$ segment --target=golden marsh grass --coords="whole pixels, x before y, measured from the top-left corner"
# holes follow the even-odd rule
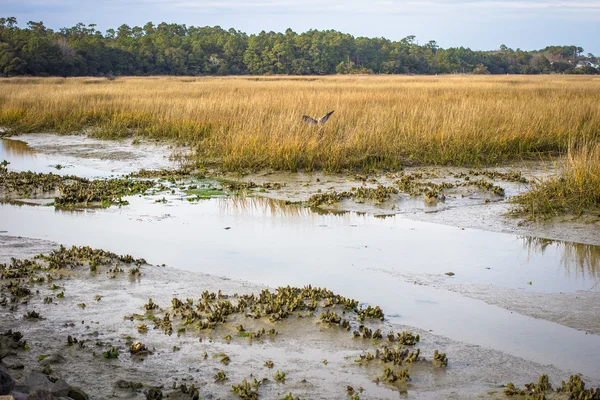
[[[516,212],[529,215],[534,218],[558,215],[566,213],[577,215],[600,209],[600,142],[584,144],[570,146],[567,156],[562,161],[563,165],[559,174],[537,183],[532,190],[512,200],[518,205]]]
[[[393,168],[408,164],[490,165],[513,159],[529,158],[539,154],[556,154],[567,148],[568,143],[582,140],[597,141],[600,133],[600,78],[589,76],[514,76],[340,76],[318,77],[158,77],[105,79],[99,78],[13,78],[0,80],[0,125],[15,133],[50,131],[69,134],[89,127],[97,137],[112,138],[134,135],[188,143],[196,149],[199,160],[231,170],[270,168],[293,171],[319,169],[327,170]],[[319,117],[332,109],[336,112],[324,126],[308,126],[301,121],[302,114]]]

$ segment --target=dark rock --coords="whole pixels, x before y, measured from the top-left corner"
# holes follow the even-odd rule
[[[0,361],[5,358],[11,356],[16,356],[17,354],[16,352],[9,350],[2,349],[1,351],[0,349]]]
[[[136,391],[142,388],[143,384],[139,382],[135,382],[122,380],[118,380],[116,384],[118,388],[125,389],[131,389],[132,391]]]
[[[127,389],[130,388],[130,381],[120,380],[116,382],[116,386],[119,388],[123,389]]]
[[[163,395],[161,390],[157,388],[151,388],[146,394],[146,399],[149,400],[161,400],[163,399]]]
[[[23,377],[24,376],[23,372],[17,371],[11,371],[11,373],[10,374],[15,381],[20,381]],[[17,389],[16,387],[15,389]]]
[[[13,397],[14,400],[26,400],[28,395],[19,391],[14,391],[9,394]]]
[[[24,385],[29,388],[29,393],[34,393],[37,391],[43,391],[52,392],[54,385],[44,374],[37,372],[31,372],[25,380]]]
[[[26,400],[56,400],[56,397],[49,392],[47,391],[42,390],[34,392],[26,397]]]
[[[30,392],[28,387],[22,384],[17,384],[14,389],[15,392],[21,392],[27,394]],[[18,379],[12,378],[16,380],[15,381],[19,381],[20,379],[17,380]]]
[[[66,361],[65,357],[60,354],[56,353],[43,359],[41,362],[41,365],[46,365],[63,363]]]
[[[66,381],[62,379],[58,379],[55,383],[52,392],[55,396],[64,397],[68,396],[70,388],[70,386]]]
[[[24,365],[23,364],[19,362],[15,362],[15,363],[8,364],[5,366],[9,369],[16,370],[20,370],[24,369]]]
[[[1,371],[0,372],[0,395],[8,395],[15,387],[15,382],[12,377],[5,372]]]
[[[168,394],[168,399],[171,400],[190,400],[191,398],[189,395],[184,393],[180,391],[176,391]]]
[[[74,400],[88,400],[89,396],[81,389],[77,387],[71,387],[68,393],[68,397],[72,398]]]

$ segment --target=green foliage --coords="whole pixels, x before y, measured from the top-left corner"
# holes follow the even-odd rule
[[[104,358],[109,359],[114,359],[118,358],[119,354],[118,350],[114,347],[110,347],[112,348],[102,354],[104,355]]]
[[[575,66],[582,57],[583,49],[575,46],[551,46],[539,51],[529,52],[510,49],[503,45],[499,51],[473,51],[464,47],[441,49],[434,40],[420,46],[413,35],[399,41],[377,38],[357,37],[332,30],[321,31],[313,30],[299,34],[289,29],[282,33],[263,31],[253,36],[233,29],[225,30],[219,27],[201,27],[162,23],[156,25],[148,23],[142,27],[122,25],[116,29],[108,29],[104,34],[95,28],[95,24],[85,25],[81,23],[69,28],[62,28],[56,32],[45,27],[43,23],[30,21],[25,29],[19,27],[15,17],[0,18],[0,75],[66,76],[106,76],[110,81],[120,75],[185,75],[290,74],[299,75],[314,74],[417,73],[422,74],[445,73],[540,73],[576,71]],[[584,70],[578,68],[578,73],[597,73],[595,68]],[[543,55],[545,61],[539,59],[538,55]]]

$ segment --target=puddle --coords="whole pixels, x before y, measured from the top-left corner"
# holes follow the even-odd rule
[[[5,160],[11,161],[7,169],[17,171],[29,171],[62,175],[75,175],[87,178],[103,178],[131,173],[143,169],[175,168],[175,163],[168,158],[171,152],[166,146],[150,145],[135,145],[130,141],[119,142],[91,139],[85,136],[61,136],[46,134],[19,135],[16,139],[0,139],[0,161]],[[58,164],[61,168],[57,169]]]
[[[529,185],[521,182],[493,180],[482,175],[470,177],[474,180],[481,180],[493,183],[504,190],[506,197],[498,196],[471,186],[462,186],[466,181],[458,176],[462,174],[469,175],[470,168],[432,168],[406,167],[402,173],[406,175],[421,176],[415,181],[437,184],[451,184],[456,186],[444,191],[445,200],[426,202],[422,195],[414,196],[401,192],[393,195],[379,203],[368,201],[357,201],[353,199],[344,199],[332,205],[321,204],[322,209],[331,212],[353,211],[374,214],[382,217],[399,214],[409,215],[416,214],[424,214],[428,215],[443,214],[449,211],[479,205],[491,206],[503,202],[506,198],[528,191]],[[397,186],[396,182],[401,178],[402,174],[375,174],[364,180],[366,176],[341,174],[305,173],[270,172],[262,174],[252,174],[241,178],[232,174],[226,176],[233,180],[251,181],[259,185],[270,182],[277,182],[283,185],[280,190],[272,190],[260,195],[281,200],[306,201],[315,193],[339,192],[350,191],[354,188],[376,188],[380,185],[387,186]],[[546,176],[549,172],[541,169],[539,165],[529,163],[516,167],[487,169],[488,172],[522,172],[526,179]]]
[[[450,338],[499,350],[509,354],[591,376],[600,376],[600,337],[550,322],[531,318],[448,291],[421,284],[437,280],[461,284],[484,284],[527,292],[551,293],[598,290],[598,248],[593,246],[538,242],[518,236],[411,221],[397,216],[383,219],[354,213],[318,215],[308,209],[259,198],[212,199],[191,204],[175,196],[168,196],[166,204],[156,203],[153,197],[129,198],[130,206],[103,210],[59,211],[47,207],[0,205],[0,229],[11,235],[46,239],[69,245],[87,245],[144,258],[150,262],[220,276],[257,282],[274,287],[282,285],[308,285],[323,286],[351,297],[382,306],[393,322],[418,327]],[[445,272],[454,272],[454,277],[445,276]]]

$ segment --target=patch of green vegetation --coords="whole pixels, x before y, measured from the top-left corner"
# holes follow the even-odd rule
[[[220,353],[216,353],[211,357],[215,358],[219,358],[220,359],[219,361],[224,364],[227,365],[229,364],[230,360],[229,356],[225,353],[221,352]]]
[[[213,187],[197,187],[197,188],[185,190],[186,195],[193,197],[188,197],[189,202],[190,201],[208,199],[221,196],[225,196],[226,194],[222,189],[218,189]]]
[[[110,347],[112,348],[102,354],[104,355],[104,358],[109,359],[117,359],[119,355],[119,350],[114,347]]]
[[[245,182],[241,181],[237,181],[226,179],[220,178],[216,181],[224,188],[231,191],[237,191],[246,190],[258,187],[258,185],[251,181]]]
[[[163,191],[168,189],[165,185],[159,185],[151,180],[136,180],[128,178],[120,178],[91,180],[74,176],[61,176],[50,173],[46,174],[42,173],[8,171],[3,167],[0,171],[0,188],[4,193],[5,198],[17,197],[32,198],[54,196],[54,207],[65,208],[76,206],[95,206],[108,207],[112,205],[125,205],[129,204],[122,197],[140,194],[145,194],[150,188],[154,191]]]
[[[285,372],[277,371],[274,377],[275,381],[283,383],[285,383],[286,378],[286,374]]]
[[[34,310],[30,311],[28,311],[24,316],[25,319],[40,319],[42,318],[40,314]]]
[[[222,370],[221,369],[214,377],[215,383],[220,382],[222,382],[228,379],[224,371]]]
[[[192,166],[184,166],[180,168],[175,170],[170,169],[152,170],[148,170],[142,169],[136,172],[129,174],[128,177],[133,178],[160,178],[169,180],[173,182],[178,179],[189,177],[193,175]],[[203,177],[203,174],[196,174],[197,177]]]
[[[245,400],[254,400],[258,399],[258,392],[254,389],[252,387],[248,381],[245,378],[240,384],[236,385],[232,385],[231,391],[242,399]]]
[[[447,357],[445,353],[441,353],[437,350],[434,351],[434,356],[433,361],[434,365],[441,367],[445,367],[448,365],[448,361]]]

